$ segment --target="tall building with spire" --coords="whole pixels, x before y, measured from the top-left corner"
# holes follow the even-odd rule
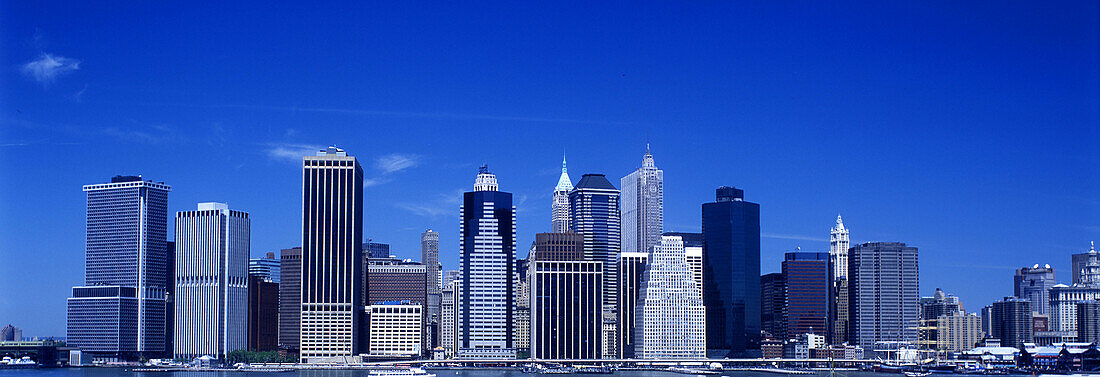
[[[642,166],[620,180],[622,193],[621,202],[622,229],[621,250],[625,252],[648,252],[655,246],[659,244],[663,230],[663,171],[656,167],[648,144],[643,158]]]
[[[1084,264],[1080,269],[1080,281],[1070,286],[1063,284],[1056,284],[1049,290],[1050,314],[1055,331],[1077,332],[1078,328],[1078,316],[1076,304],[1083,300],[1100,300],[1100,256],[1095,249],[1094,244],[1090,243],[1090,250],[1086,254],[1087,258]]]
[[[831,229],[830,236],[830,257],[833,267],[833,278],[846,278],[848,274],[848,260],[849,238],[849,231],[844,225],[841,217],[838,213],[835,226]]]
[[[564,233],[570,230],[570,214],[569,193],[574,188],[568,175],[564,156],[563,155],[562,170],[553,194],[552,215],[552,233]]]
[[[457,320],[455,337],[457,356],[465,358],[515,358],[517,350],[513,326],[516,303],[517,276],[515,251],[516,245],[516,210],[513,204],[511,193],[499,191],[496,177],[483,165],[476,179],[473,191],[464,193],[460,214],[460,238],[459,275],[455,292],[457,298],[455,308]]]

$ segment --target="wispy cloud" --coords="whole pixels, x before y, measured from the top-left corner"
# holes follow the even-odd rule
[[[550,123],[604,124],[613,125],[629,125],[635,122],[594,120],[585,119],[527,116],[519,116],[484,114],[473,114],[438,112],[395,111],[385,110],[318,107],[276,106],[266,106],[223,104],[208,105],[177,103],[160,103],[151,105],[161,105],[202,108],[226,108],[250,110],[261,110],[272,111],[322,113],[371,116],[390,117],[429,118],[471,120],[504,121]]]
[[[85,92],[86,92],[88,88],[88,84],[85,84],[83,88],[75,93],[73,96],[74,101],[78,103],[82,101],[82,97]]]
[[[416,155],[404,154],[389,154],[377,158],[375,161],[375,167],[380,170],[384,174],[389,174],[419,165],[420,157]]]
[[[38,59],[25,63],[22,67],[22,72],[27,76],[42,84],[47,84],[61,76],[80,69],[80,61],[75,59],[43,53]]]
[[[771,233],[761,233],[761,237],[765,238],[778,239],[798,240],[811,241],[827,241],[827,239],[823,237],[817,237],[802,235],[779,234]]]
[[[293,143],[267,143],[267,155],[271,158],[277,160],[284,160],[301,161],[303,156],[314,155],[320,148],[316,145]]]
[[[144,143],[157,143],[171,139],[175,139],[177,135],[171,127],[161,124],[152,125],[128,128],[114,127],[109,127],[102,129],[102,133],[106,135],[116,137],[128,141]]]
[[[379,177],[375,177],[377,178],[365,178],[364,181],[363,186],[365,187],[369,187],[379,185],[386,183],[390,181],[388,178]]]
[[[463,189],[456,189],[449,192],[440,194],[435,197],[425,201],[413,203],[395,203],[395,207],[411,212],[416,215],[431,218],[437,218],[451,216],[455,215],[462,201]]]

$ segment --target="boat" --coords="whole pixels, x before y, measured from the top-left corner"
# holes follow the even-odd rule
[[[704,369],[699,369],[679,367],[669,367],[668,371],[676,373],[684,374],[697,375],[713,375],[718,374],[718,372]]]
[[[907,377],[925,377],[931,375],[932,372],[926,371],[920,372],[922,371],[917,371],[909,372],[911,371],[907,371],[903,374]]]
[[[374,377],[436,377],[435,374],[428,373],[428,372],[421,368],[409,367],[411,368],[396,368],[374,369],[368,369],[368,375]]]

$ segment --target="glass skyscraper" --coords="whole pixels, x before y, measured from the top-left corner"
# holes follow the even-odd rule
[[[918,333],[915,325],[920,317],[919,299],[918,260],[917,248],[898,242],[871,242],[855,246],[849,249],[849,302],[850,308],[849,341],[866,349],[872,348],[876,342],[912,342],[917,340]]]
[[[785,329],[788,336],[800,336],[807,333],[813,333],[819,335],[825,335],[829,331],[826,327],[829,307],[830,273],[829,253],[817,252],[799,252],[786,252],[782,267],[785,284],[785,314],[786,324]]]
[[[759,340],[761,327],[760,292],[760,245],[759,204],[744,201],[743,191],[732,187],[721,187],[716,190],[716,202],[702,204],[703,261],[704,301],[706,308],[706,320],[708,357],[755,356],[759,354]]]
[[[585,260],[603,262],[603,333],[604,357],[618,357],[619,353],[617,329],[618,293],[618,278],[617,267],[621,244],[621,223],[619,199],[620,191],[602,174],[585,174],[569,194],[571,222],[572,230],[583,236]]]
[[[329,147],[316,155],[303,157],[303,215],[300,332],[300,355],[303,362],[340,361],[359,354],[359,350],[364,349],[360,332],[366,291],[362,266],[363,186],[363,171],[357,160],[339,148]]]
[[[159,357],[165,353],[167,322],[167,278],[171,263],[168,259],[167,224],[167,201],[171,186],[133,176],[115,176],[110,183],[86,185],[82,188],[87,194],[86,282],[84,287],[73,287],[73,297],[68,299],[67,342],[100,360],[131,360],[140,357]]]
[[[487,166],[482,166],[476,179],[474,191],[464,193],[461,210],[460,237],[461,251],[459,260],[460,268],[457,291],[456,310],[457,317],[456,346],[458,356],[469,358],[514,358],[517,353],[513,328],[517,281],[515,252],[516,242],[516,214],[511,193],[499,191],[495,175],[489,172]]]

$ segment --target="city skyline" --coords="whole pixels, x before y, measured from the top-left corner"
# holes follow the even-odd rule
[[[84,199],[79,187],[119,175],[137,175],[173,185],[167,213],[192,210],[197,202],[218,201],[252,214],[252,257],[300,245],[301,157],[333,144],[353,152],[364,166],[364,238],[390,244],[397,257],[418,259],[420,232],[431,227],[440,233],[440,259],[446,270],[457,268],[457,207],[475,167],[487,162],[516,199],[518,256],[523,257],[535,233],[550,231],[550,195],[565,151],[573,179],[596,172],[615,180],[637,168],[639,154],[648,142],[669,180],[664,193],[664,231],[699,232],[700,203],[710,202],[716,186],[743,188],[761,208],[761,273],[778,271],[784,251],[826,251],[833,218],[842,213],[853,244],[896,240],[921,248],[921,295],[940,287],[961,297],[970,312],[1012,293],[1012,272],[1022,267],[1051,264],[1059,284],[1070,284],[1069,255],[1087,252],[1088,241],[1100,238],[1097,130],[1098,72],[1096,4],[982,6],[974,4],[881,4],[849,10],[842,5],[808,4],[803,6],[714,4],[637,6],[652,19],[596,3],[577,13],[516,4],[490,14],[447,6],[426,10],[409,24],[394,21],[403,9],[315,8],[309,11],[350,15],[320,21],[288,17],[306,10],[276,5],[244,26],[232,21],[248,7],[231,3],[200,13],[156,3],[106,11],[90,5],[9,2],[0,39],[4,44],[0,123],[0,257],[8,271],[0,277],[0,322],[19,326],[27,337],[64,335],[65,299],[84,282]],[[146,14],[174,14],[208,28],[160,22]],[[282,30],[317,30],[317,35],[285,34]],[[59,69],[31,70],[51,60]],[[249,30],[281,30],[268,38]]]

